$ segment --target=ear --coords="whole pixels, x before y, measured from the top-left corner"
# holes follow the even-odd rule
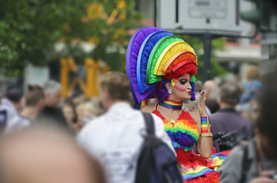
[[[219,94],[217,97],[217,103],[219,104],[221,102],[221,98]]]
[[[39,104],[40,107],[44,107],[44,99],[40,99],[38,104]]]
[[[109,91],[107,89],[103,89],[104,97],[108,99],[112,99],[111,98]]]
[[[171,88],[171,91],[173,87],[170,82],[167,82],[165,85],[167,90],[170,90]]]

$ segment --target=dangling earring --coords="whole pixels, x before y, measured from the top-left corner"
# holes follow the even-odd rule
[[[170,89],[168,91],[169,94],[172,94],[173,91]]]

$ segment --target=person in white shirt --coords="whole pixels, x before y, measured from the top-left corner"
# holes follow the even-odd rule
[[[104,76],[100,84],[101,90],[101,96],[104,108],[108,111],[102,116],[93,120],[86,125],[78,135],[77,139],[80,145],[92,156],[97,158],[103,166],[109,183],[133,183],[135,180],[135,174],[140,150],[144,141],[143,136],[146,132],[146,128],[144,124],[142,113],[132,108],[129,103],[130,97],[130,82],[126,75],[116,72],[110,72]],[[174,152],[170,139],[164,130],[164,126],[162,120],[153,114],[156,136],[166,143],[172,150]]]
[[[44,94],[43,89],[37,86],[32,86],[30,85],[26,94],[24,97],[25,103],[22,112],[18,115],[13,118],[7,125],[4,134],[8,134],[9,133],[18,131],[22,129],[23,128],[30,126],[36,119],[41,110],[44,108]]]

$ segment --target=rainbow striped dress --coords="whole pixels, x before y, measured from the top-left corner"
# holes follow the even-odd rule
[[[220,176],[217,170],[221,165],[226,157],[226,155],[218,154],[213,154],[210,159],[205,159],[200,156],[195,154],[193,150],[193,146],[197,141],[199,137],[199,129],[196,123],[189,113],[189,112],[182,111],[179,117],[176,121],[173,120],[169,121],[162,116],[160,112],[157,109],[152,112],[158,116],[163,120],[165,130],[169,136],[171,140],[176,153],[178,162],[186,167],[189,171],[185,174],[183,174],[183,178],[184,182],[194,183],[195,182],[215,183],[219,182]]]

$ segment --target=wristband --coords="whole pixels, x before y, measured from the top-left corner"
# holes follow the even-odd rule
[[[212,133],[211,126],[208,120],[207,116],[203,116],[202,118],[201,116],[201,136],[212,136]]]

